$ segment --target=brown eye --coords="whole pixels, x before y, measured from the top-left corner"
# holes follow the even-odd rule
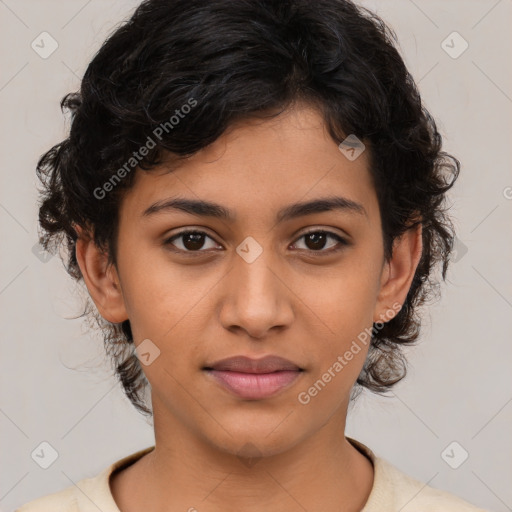
[[[213,249],[217,248],[217,244],[206,232],[197,231],[186,231],[176,234],[164,241],[164,245],[175,247],[177,252],[192,253],[206,252],[207,249]],[[299,238],[299,240],[304,239],[304,243],[305,247],[298,247],[301,249],[316,253],[325,253],[329,254],[338,251],[344,246],[349,245],[347,241],[335,233],[321,230],[317,230],[306,233]],[[329,243],[329,240],[334,240],[334,243]],[[208,240],[210,244],[208,247]]]
[[[340,246],[348,245],[348,242],[337,234],[326,231],[318,230],[309,232],[301,236],[299,239],[304,239],[305,250],[309,250],[315,252],[331,253],[340,249]],[[326,248],[330,250],[324,250],[329,239],[335,239],[338,243],[338,247],[334,249],[330,248],[336,247],[336,243],[332,243]]]
[[[212,238],[205,233],[200,231],[184,231],[179,233],[164,241],[164,245],[173,245],[179,250],[186,252],[201,252],[205,245],[205,241],[208,239],[214,242]],[[173,241],[183,239],[177,245]],[[215,243],[210,247],[206,247],[206,249],[216,247]]]

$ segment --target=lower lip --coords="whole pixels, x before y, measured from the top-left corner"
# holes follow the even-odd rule
[[[261,399],[269,397],[288,386],[296,380],[302,372],[286,370],[263,374],[257,374],[229,371],[207,370],[207,373],[213,376],[219,383],[239,397],[247,399]]]

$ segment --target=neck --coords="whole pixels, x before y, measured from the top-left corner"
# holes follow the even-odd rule
[[[144,509],[157,511],[174,510],[221,512],[228,510],[260,511],[273,512],[315,510],[343,512],[361,511],[373,486],[373,468],[371,462],[347,441],[343,434],[345,426],[345,414],[334,417],[318,431],[284,451],[271,443],[244,443],[240,449],[216,445],[172,418],[155,414],[155,449],[112,479],[111,484],[114,498],[123,512]],[[136,503],[140,495],[130,495],[130,489],[145,489],[142,502]]]

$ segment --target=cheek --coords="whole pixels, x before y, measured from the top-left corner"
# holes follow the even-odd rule
[[[124,301],[131,324],[135,340],[149,338],[157,342],[173,335],[174,331],[183,323],[191,322],[187,319],[194,315],[194,309],[205,295],[208,288],[201,280],[193,276],[190,269],[187,271],[158,255],[138,251],[136,256],[125,259],[123,269],[124,273],[123,288]]]
[[[355,253],[341,267],[322,281],[321,286],[317,283],[305,301],[311,310],[318,313],[319,325],[322,333],[319,345],[319,358],[321,362],[316,377],[328,371],[337,376],[332,381],[331,389],[341,385],[343,380],[350,382],[356,379],[364,363],[370,345],[374,311],[377,298],[380,275],[373,259]],[[325,380],[329,380],[329,375],[325,375]]]
[[[199,369],[204,362],[204,350],[209,338],[206,334],[215,306],[215,287],[219,279],[218,273],[200,269],[200,266],[179,266],[162,258],[153,256],[151,265],[146,264],[142,252],[126,266],[127,282],[123,289],[132,331],[136,345],[148,338],[160,351],[154,365],[142,367],[153,387],[158,387],[157,382],[173,387],[176,383],[164,370],[168,369],[178,379],[191,370]]]
[[[343,338],[357,334],[357,330],[372,324],[374,308],[377,300],[380,278],[377,267],[371,259],[354,252],[336,268],[333,268],[332,272],[324,273],[320,279],[313,277],[306,277],[302,279],[305,303],[314,311],[318,312],[318,316],[333,333],[341,334]]]

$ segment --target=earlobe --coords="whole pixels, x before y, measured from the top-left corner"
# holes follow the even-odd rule
[[[107,265],[108,255],[99,249],[90,235],[82,230],[78,227],[74,226],[78,236],[76,243],[76,256],[81,272],[90,295],[102,317],[106,320],[112,323],[120,323],[128,318],[124,302],[124,299],[118,275],[114,265]]]
[[[388,310],[395,309],[394,317],[398,311],[390,305],[398,304],[403,305],[405,301],[422,254],[422,224],[418,223],[417,225],[410,228],[394,241],[392,258],[384,266],[381,279],[381,286],[374,314],[374,322],[378,321],[385,315],[389,316]]]

